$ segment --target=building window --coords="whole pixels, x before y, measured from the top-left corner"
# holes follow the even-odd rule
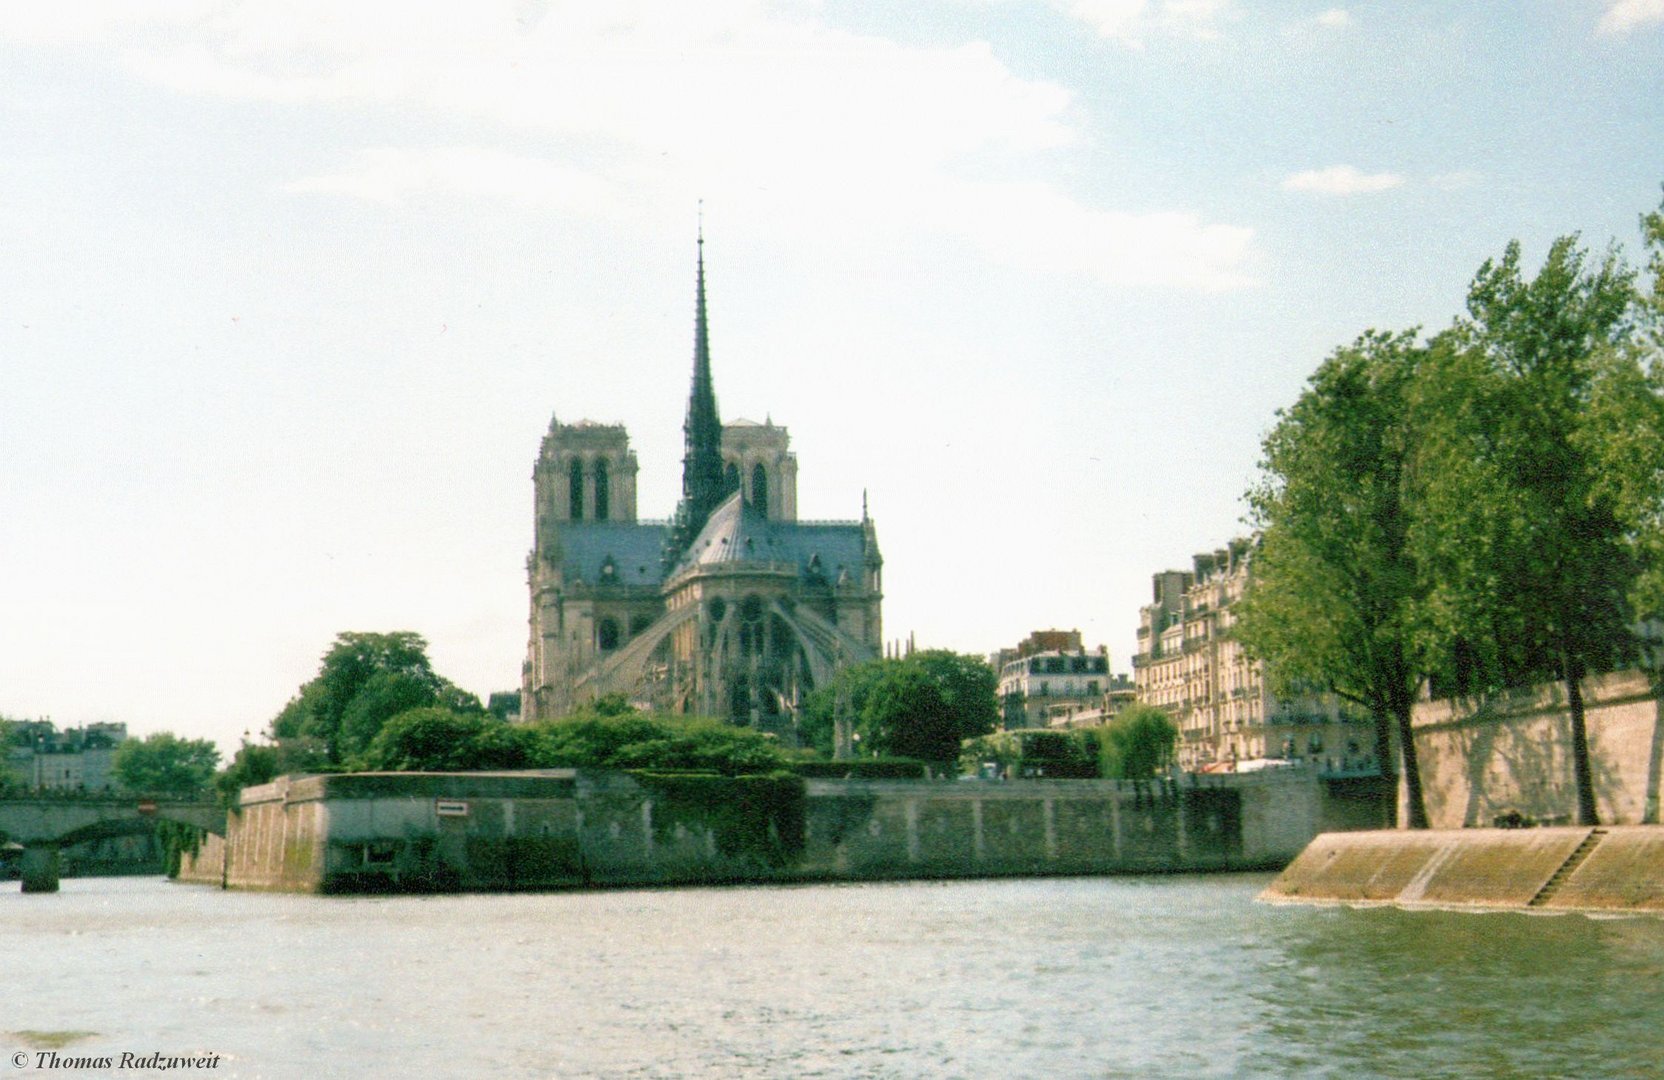
[[[574,458],[570,461],[569,472],[569,518],[573,521],[583,521],[583,473],[581,460]]]
[[[767,474],[762,463],[757,463],[752,471],[751,488],[751,503],[765,518],[768,514],[768,483]]]
[[[601,651],[613,651],[619,646],[620,632],[618,621],[609,617],[601,620],[598,626],[598,644]]]
[[[594,518],[599,521],[610,520],[610,480],[607,462],[604,458],[596,461],[594,468]]]

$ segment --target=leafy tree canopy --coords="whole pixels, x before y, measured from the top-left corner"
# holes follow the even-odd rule
[[[245,741],[228,766],[213,778],[213,785],[221,801],[229,805],[234,804],[242,788],[266,784],[285,772],[281,765],[280,750],[274,746],[252,744]]]
[[[322,658],[320,670],[271,722],[271,733],[278,741],[304,737],[319,741],[330,764],[341,764],[365,750],[390,718],[415,708],[433,706],[464,714],[483,712],[478,699],[435,673],[426,654],[427,642],[418,634],[404,631],[388,633],[342,632]]]
[[[1105,778],[1141,780],[1152,779],[1167,773],[1174,762],[1179,731],[1164,711],[1154,706],[1138,704],[1124,709],[1099,731],[1099,741],[1102,749],[1101,772]]]
[[[252,743],[245,740],[228,766],[214,777],[214,786],[224,803],[234,804],[242,788],[263,784],[283,775],[340,771],[341,767],[330,764],[321,742],[303,737],[276,740],[271,744]]]
[[[842,669],[830,684],[809,694],[801,729],[804,741],[823,756],[832,755],[835,716],[847,716],[859,740],[860,752],[909,757],[936,763],[951,763],[959,757],[961,741],[990,732],[998,722],[997,676],[983,659],[944,650],[923,650],[899,659],[877,659]]]
[[[219,760],[219,752],[212,741],[204,739],[183,739],[171,733],[161,732],[139,739],[128,739],[117,747],[111,766],[114,777],[129,791],[152,794],[189,795],[208,788]]]
[[[1272,688],[1284,697],[1324,689],[1372,710],[1377,760],[1389,769],[1395,725],[1402,739],[1412,826],[1425,824],[1410,727],[1411,710],[1420,685],[1436,670],[1440,655],[1427,632],[1429,580],[1415,554],[1416,529],[1424,519],[1424,484],[1417,481],[1416,461],[1429,413],[1412,405],[1432,365],[1427,347],[1416,343],[1415,332],[1387,334],[1372,331],[1331,355],[1312,376],[1296,404],[1278,413],[1278,422],[1265,440],[1260,481],[1248,496],[1259,538],[1251,556],[1251,581],[1232,632],[1261,661]]]
[[[538,767],[573,767],[712,771],[730,776],[771,772],[785,767],[791,759],[771,736],[713,719],[641,714],[620,700],[604,699],[571,717],[541,722],[528,728],[534,738],[532,756]]]
[[[836,719],[841,716],[851,721],[852,727],[864,707],[870,691],[890,661],[876,660],[848,666],[839,670],[828,684],[816,688],[806,697],[799,724],[799,737],[803,744],[821,756],[830,758],[834,755]]]
[[[619,700],[604,699],[569,717],[527,725],[507,723],[483,713],[461,713],[432,705],[404,712],[388,721],[354,763],[357,768],[394,771],[464,771],[492,769],[573,767],[673,771],[708,771],[730,776],[767,773],[782,769],[791,760],[772,737],[712,719],[642,714]]]
[[[1592,260],[1573,235],[1556,240],[1534,278],[1523,273],[1518,244],[1510,244],[1501,260],[1483,265],[1469,290],[1468,313],[1448,334],[1454,346],[1445,377],[1428,396],[1439,437],[1430,441],[1424,472],[1437,497],[1429,500],[1427,559],[1433,568],[1435,611],[1462,648],[1461,688],[1482,690],[1551,676],[1563,681],[1567,695],[1579,824],[1595,824],[1597,814],[1580,683],[1588,675],[1635,659],[1640,649],[1634,629],[1660,573],[1657,530],[1664,498],[1664,382],[1660,380],[1655,296],[1636,288],[1636,274],[1613,249]]]
[[[991,764],[1002,776],[1033,777],[1057,779],[1089,779],[1100,777],[1100,758],[1099,729],[1056,731],[1045,729],[1019,729],[1008,731],[998,731],[964,741],[960,758],[961,772],[974,774]]]
[[[528,732],[480,712],[459,713],[441,706],[427,706],[402,712],[384,723],[356,763],[365,769],[381,771],[464,771],[525,768],[531,765]]]
[[[1274,684],[1313,682],[1368,705],[1377,716],[1377,747],[1385,761],[1383,716],[1398,720],[1414,825],[1420,808],[1407,718],[1415,691],[1430,681],[1436,693],[1478,693],[1553,677],[1565,683],[1580,823],[1594,824],[1595,806],[1580,687],[1583,677],[1636,659],[1638,622],[1664,611],[1664,210],[1642,217],[1652,279],[1646,288],[1614,248],[1592,256],[1574,235],[1556,240],[1534,276],[1524,269],[1518,243],[1479,269],[1467,294],[1467,315],[1423,346],[1407,335],[1370,334],[1328,359],[1267,440],[1262,482],[1250,496],[1261,535],[1238,635],[1266,663]]]

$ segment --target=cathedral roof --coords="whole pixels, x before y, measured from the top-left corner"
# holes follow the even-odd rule
[[[860,522],[799,523],[771,521],[736,492],[717,508],[674,569],[671,576],[701,566],[750,563],[788,566],[802,576],[819,574],[834,583],[842,570],[859,576],[866,558],[863,528]]]
[[[619,584],[656,586],[663,579],[662,551],[667,529],[665,524],[609,522],[573,522],[560,525],[560,542],[562,572],[567,581],[597,584],[609,576]],[[610,576],[604,572],[610,561],[612,568]]]

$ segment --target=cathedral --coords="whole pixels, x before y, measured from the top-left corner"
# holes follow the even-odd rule
[[[682,499],[669,521],[637,520],[636,461],[624,426],[552,419],[534,467],[535,541],[528,562],[531,631],[523,673],[522,718],[532,720],[562,716],[603,695],[621,694],[640,709],[718,717],[790,738],[805,695],[843,667],[879,656],[881,640],[882,563],[864,495],[861,520],[805,522],[797,518],[796,463],[785,427],[748,421],[721,422],[711,374],[702,235],[697,262],[693,373],[684,431]]]

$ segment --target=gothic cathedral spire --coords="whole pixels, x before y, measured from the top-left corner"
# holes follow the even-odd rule
[[[665,564],[669,570],[704,526],[711,513],[728,494],[721,453],[722,430],[711,374],[708,324],[701,224],[698,235],[695,331],[692,383],[684,428],[683,493],[666,547]]]

